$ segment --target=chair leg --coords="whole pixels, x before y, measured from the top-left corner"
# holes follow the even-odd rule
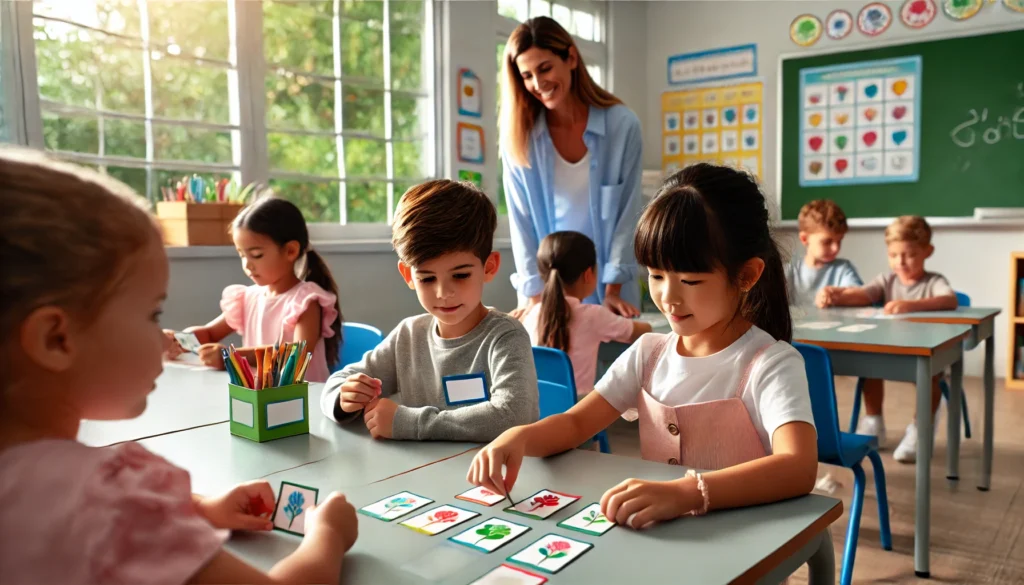
[[[851,467],[855,480],[848,527],[841,573],[840,585],[851,585],[859,531],[866,479],[862,468],[858,462]]]
[[[966,395],[961,388],[961,405],[964,428],[965,438],[969,439],[972,437],[969,414],[968,412]],[[945,380],[940,380],[939,385],[943,396],[948,404],[949,396],[949,387]]]
[[[863,378],[858,378],[855,388],[854,400],[848,433],[856,433],[856,429],[858,422],[861,405],[862,395],[864,382]]]
[[[597,435],[596,438],[599,444],[599,448],[601,453],[607,454],[611,454],[610,447],[608,437],[606,431],[603,431]]]
[[[885,475],[884,468],[880,457],[877,451],[871,451],[867,454],[871,461],[874,473],[876,496],[878,503],[878,509],[880,528],[880,537],[882,548],[887,551],[892,550],[892,539],[890,526]]]

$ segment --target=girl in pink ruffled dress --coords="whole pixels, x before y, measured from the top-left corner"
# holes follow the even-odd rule
[[[233,223],[233,238],[245,272],[255,285],[231,285],[225,288],[220,304],[222,314],[206,325],[189,328],[203,345],[199,350],[199,358],[208,366],[224,369],[220,341],[235,331],[243,337],[240,352],[254,363],[254,350],[281,342],[306,341],[313,354],[305,376],[308,381],[324,382],[339,359],[342,317],[337,296],[337,287],[323,258],[311,248],[306,223],[299,209],[289,201],[273,197],[263,197],[241,211]]]

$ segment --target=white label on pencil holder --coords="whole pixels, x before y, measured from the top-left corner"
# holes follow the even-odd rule
[[[266,404],[267,429],[302,421],[304,418],[304,398],[298,398],[290,400]]]
[[[254,408],[252,404],[232,397],[231,404],[231,417],[232,421],[252,428],[254,427]]]

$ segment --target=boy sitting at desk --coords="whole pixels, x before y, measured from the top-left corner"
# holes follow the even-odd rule
[[[954,310],[958,305],[956,295],[945,277],[937,273],[925,271],[924,262],[933,254],[934,248],[931,244],[931,229],[925,219],[919,216],[903,216],[895,220],[885,231],[890,272],[881,274],[865,287],[826,287],[823,291],[824,306],[866,306],[884,302],[884,313],[892,315],[912,312]],[[860,418],[856,433],[877,436],[880,448],[885,435],[885,428],[882,410],[884,395],[883,380],[869,379],[864,381],[863,396],[867,415]],[[896,460],[903,463],[916,462],[917,442],[917,431],[915,423],[911,422],[893,455]],[[932,412],[934,417],[940,402],[939,375],[932,379]]]
[[[863,282],[852,263],[838,257],[842,242],[848,228],[845,214],[839,206],[831,200],[819,199],[806,204],[801,208],[798,218],[799,239],[807,251],[803,257],[796,256],[785,266],[785,271],[791,306],[802,306],[814,303],[821,307],[825,306],[823,293],[826,287],[849,287],[862,286]]]
[[[537,380],[529,334],[516,319],[485,307],[481,301],[484,284],[490,282],[498,272],[501,256],[491,248],[497,220],[494,206],[485,194],[469,184],[436,179],[408,189],[395,212],[392,243],[399,257],[398,270],[427,313],[403,320],[378,347],[366,354],[361,362],[344,367],[327,380],[320,404],[325,415],[341,424],[362,417],[373,438],[488,442],[509,428],[539,420]]]

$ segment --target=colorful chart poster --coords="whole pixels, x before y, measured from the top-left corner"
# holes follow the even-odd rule
[[[662,94],[662,145],[662,169],[666,174],[697,162],[711,162],[745,169],[759,177],[762,175],[762,105],[763,85],[760,81],[739,84],[671,91]]]
[[[920,86],[922,62],[919,56],[800,70],[801,109],[800,114],[801,139],[799,184],[804,187],[876,183],[917,182],[919,173],[921,96]]]

